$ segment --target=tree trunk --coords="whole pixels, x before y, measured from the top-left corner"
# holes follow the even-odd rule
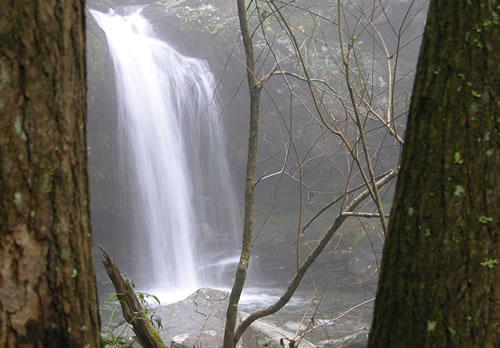
[[[261,86],[256,74],[253,44],[249,29],[245,1],[239,0],[237,2],[240,27],[245,50],[247,69],[247,80],[249,88],[250,100],[250,121],[248,147],[245,192],[245,206],[244,221],[242,241],[242,249],[238,266],[229,301],[226,317],[223,346],[225,348],[232,348],[236,346],[238,340],[235,340],[235,332],[239,302],[246,278],[250,260],[253,241],[253,233],[255,192],[257,157],[257,148],[258,144],[260,95]]]
[[[431,4],[418,67],[402,159],[402,164],[385,247],[369,347],[500,347],[500,263],[500,211],[499,207],[500,195],[500,2],[496,0],[433,0]]]
[[[91,244],[86,149],[86,115],[84,1],[64,0],[36,0],[30,1],[8,0],[2,2],[0,13],[0,347],[100,347],[100,331]]]

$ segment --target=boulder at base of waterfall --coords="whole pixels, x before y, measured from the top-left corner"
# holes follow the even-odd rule
[[[198,290],[183,301],[159,307],[149,314],[153,318],[154,326],[158,327],[156,320],[162,319],[158,331],[164,343],[173,348],[181,348],[204,347],[217,348],[222,347],[226,312],[229,299],[229,293],[218,290],[204,288]],[[265,320],[256,320],[245,332],[237,347],[242,348],[256,348],[263,342],[269,347],[278,347],[281,339],[286,343],[288,339],[293,338],[294,334],[288,332]],[[115,335],[121,334],[132,346],[141,347],[133,341],[134,333],[129,327],[123,325],[112,330]],[[314,348],[315,346],[308,341],[301,341],[300,348]],[[240,313],[240,317],[248,316]]]
[[[356,333],[337,339],[333,340],[329,340],[323,341],[318,344],[324,348],[363,348],[367,347],[368,342],[368,338],[369,330],[363,330]]]
[[[266,320],[260,319],[252,324],[245,332],[240,342],[242,341],[244,346],[249,348],[254,347],[262,348],[267,347],[283,347],[279,344],[282,343],[284,347],[289,347],[290,342],[295,338],[295,334],[287,331]],[[307,340],[302,340],[298,347],[303,348],[316,348],[316,346]],[[249,314],[240,311],[240,317],[243,321]],[[296,343],[294,347],[297,347]]]

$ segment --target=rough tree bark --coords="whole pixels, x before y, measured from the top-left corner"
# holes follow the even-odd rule
[[[62,0],[38,0],[28,1],[8,0],[2,2],[0,13],[0,347],[100,347],[100,328],[91,245],[86,148],[86,112],[84,10],[84,1]]]
[[[500,199],[500,0],[432,0],[420,56],[399,177],[384,254],[369,347],[500,347],[500,211],[498,203]]]

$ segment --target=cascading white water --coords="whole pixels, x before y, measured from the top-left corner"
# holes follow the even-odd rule
[[[233,256],[239,248],[237,240],[239,214],[228,168],[217,100],[214,79],[205,61],[183,56],[167,44],[156,38],[152,27],[138,10],[123,16],[111,11],[106,14],[91,10],[92,14],[106,34],[110,53],[114,64],[119,120],[120,167],[129,188],[136,229],[133,259],[135,266],[131,276],[147,279],[147,286],[165,289],[191,289],[208,285],[217,286],[215,279],[217,272],[207,266],[221,264],[218,260]]]

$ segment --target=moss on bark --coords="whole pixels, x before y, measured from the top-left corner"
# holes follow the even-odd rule
[[[86,115],[84,1],[37,0],[28,3],[15,0],[9,0],[2,3],[0,14],[0,125],[0,266],[0,347],[100,347],[100,340],[95,281],[92,258],[88,198],[86,144]]]
[[[500,27],[499,22],[500,2],[492,0],[471,1],[467,0],[437,0],[431,2],[418,68],[402,159],[402,164],[383,258],[381,274],[369,347],[499,347],[500,340],[500,270],[495,261],[500,259],[500,211],[497,206],[500,199],[500,77]]]

